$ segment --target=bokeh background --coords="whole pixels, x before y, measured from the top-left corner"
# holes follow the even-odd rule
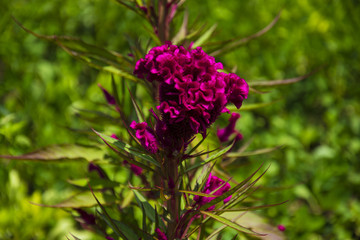
[[[248,81],[284,79],[303,75],[315,69],[320,70],[302,82],[272,89],[266,94],[251,94],[247,103],[276,102],[270,106],[252,111],[243,111],[237,128],[244,134],[244,141],[253,139],[249,150],[283,145],[281,149],[270,154],[247,158],[236,165],[239,176],[256,168],[263,162],[272,165],[261,183],[264,187],[258,199],[266,204],[288,200],[287,204],[257,212],[267,218],[271,224],[287,226],[285,232],[289,239],[360,239],[360,233],[360,122],[360,88],[358,84],[360,77],[360,32],[360,2],[356,0],[273,0],[214,1],[189,1],[186,5],[189,12],[190,22],[196,24],[204,23],[209,27],[217,23],[217,29],[212,41],[248,36],[262,29],[282,10],[280,21],[268,33],[217,59],[230,69],[236,67],[239,75]],[[110,78],[108,74],[99,72],[75,60],[57,46],[35,38],[21,29],[10,17],[15,16],[26,28],[45,35],[65,35],[79,37],[87,42],[126,54],[129,48],[127,39],[138,37],[143,40],[148,38],[140,19],[112,0],[54,0],[50,1],[32,0],[0,0],[0,153],[16,155],[32,151],[51,144],[68,143],[88,143],[88,138],[68,128],[86,129],[90,127],[76,115],[76,109],[93,107],[94,103],[104,101],[96,83],[108,86]],[[66,179],[85,176],[88,165],[83,162],[52,164],[0,160],[0,239],[64,239],[70,232],[85,239],[96,239],[91,234],[84,232],[68,213],[62,210],[35,206],[28,202],[52,202],[72,193]]]

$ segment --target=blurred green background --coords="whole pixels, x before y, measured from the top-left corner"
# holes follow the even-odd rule
[[[281,18],[274,28],[263,36],[246,44],[227,55],[216,58],[230,69],[237,66],[237,73],[247,81],[285,79],[303,75],[322,66],[318,72],[301,82],[291,85],[270,89],[268,95],[250,94],[248,103],[268,102],[281,100],[270,106],[253,111],[243,111],[238,126],[246,141],[254,138],[249,150],[283,145],[282,149],[270,154],[247,158],[242,164],[248,164],[238,170],[239,175],[249,172],[263,162],[272,166],[261,182],[264,188],[261,198],[265,204],[290,200],[287,204],[260,212],[274,225],[283,224],[287,228],[285,232],[289,239],[360,239],[360,163],[357,158],[360,153],[360,89],[357,85],[360,77],[360,32],[360,2],[355,0],[297,0],[289,1],[281,0],[267,1],[263,0],[225,1],[189,1],[186,6],[190,14],[190,23],[206,23],[208,27],[216,23],[218,27],[212,41],[248,36],[264,28],[282,10]],[[93,107],[94,103],[104,101],[96,83],[109,87],[110,76],[92,69],[72,58],[57,46],[38,39],[25,32],[11,20],[11,15],[15,17],[26,27],[40,34],[77,36],[86,41],[124,54],[128,53],[127,36],[146,40],[147,35],[139,18],[115,2],[108,0],[54,0],[50,1],[30,0],[0,0],[0,153],[13,155],[26,153],[51,144],[68,143],[88,143],[87,137],[70,130],[66,127],[85,129],[91,128],[75,114],[77,108]],[[48,164],[0,160],[0,239],[64,239],[71,232],[84,239],[93,239],[89,233],[82,231],[69,214],[61,210],[37,207],[28,202],[51,202],[68,196],[71,192],[66,180],[70,178],[85,176],[88,166],[84,163]]]

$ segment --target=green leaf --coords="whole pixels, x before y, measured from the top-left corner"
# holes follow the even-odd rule
[[[234,106],[230,106],[226,108],[228,108],[230,112],[234,112],[247,111],[256,109],[265,107],[273,104],[280,101],[281,100],[276,100],[271,102],[265,103],[261,103],[245,104],[241,106],[242,107],[238,109]]]
[[[97,202],[95,198],[94,200],[93,194],[89,191],[85,191],[71,197],[68,199],[57,204],[50,205],[33,203],[36,205],[47,207],[58,208],[79,208],[92,207],[97,205]],[[98,192],[94,193],[94,194],[101,204],[106,205],[111,205],[119,202],[114,196],[109,194]]]
[[[130,97],[136,112],[136,114],[138,118],[138,120],[140,123],[146,121],[143,119],[145,119],[144,115],[142,111],[136,101],[129,88],[128,90],[130,94]]]
[[[105,71],[122,76],[132,81],[139,82],[139,79],[132,74],[133,64],[131,60],[124,56],[119,53],[102,48],[85,42],[77,38],[66,36],[58,36],[54,35],[50,36],[42,35],[36,33],[24,27],[20,22],[13,18],[16,23],[25,31],[40,39],[46,40],[58,45],[62,48],[68,53],[75,58],[81,61],[94,68]]]
[[[121,236],[125,239],[129,239],[130,240],[135,239],[139,239],[139,237],[133,229],[128,225],[120,221],[113,219],[109,220],[110,216],[106,216],[106,214],[101,214],[103,213],[98,212],[102,219],[112,228],[114,232]]]
[[[242,208],[232,209],[216,209],[210,211],[212,212],[235,212],[248,211],[252,211],[262,209],[264,209],[276,206],[281,205],[289,201],[285,201],[280,203],[274,204],[264,205],[258,206],[254,206]]]
[[[179,190],[179,192],[185,193],[193,195],[201,196],[206,197],[218,197],[218,195],[208,194],[201,192],[192,191],[188,190]]]
[[[259,81],[249,81],[249,86],[256,86],[269,87],[273,87],[282,85],[286,85],[295,83],[305,79],[319,71],[322,67],[320,67],[302,76],[297,77],[293,78],[285,79],[281,80],[277,80]]]
[[[160,164],[153,158],[147,154],[141,152],[141,150],[131,146],[129,144],[125,143],[113,138],[100,133],[94,130],[93,130],[96,134],[102,138],[105,143],[109,144],[109,143],[134,156],[138,157],[159,167],[160,167]],[[145,165],[138,162],[135,162],[135,164],[148,169],[150,168],[149,167]],[[132,163],[131,160],[132,159],[127,159],[128,161]],[[154,171],[151,168],[150,169],[150,170]]]
[[[259,149],[254,151],[244,152],[236,153],[238,152],[233,152],[226,155],[229,158],[235,158],[251,156],[256,155],[264,154],[272,152],[276,150],[277,150],[282,147],[282,145],[271,148],[269,148]]]
[[[178,45],[180,43],[185,39],[187,34],[188,16],[189,15],[188,11],[185,11],[184,14],[183,21],[181,26],[177,34],[173,37],[172,42],[174,45]]]
[[[214,24],[213,26],[209,28],[206,32],[195,41],[193,45],[193,48],[195,48],[202,45],[205,42],[209,39],[215,30],[217,26],[217,24]]]
[[[212,155],[203,161],[197,163],[185,170],[185,172],[188,172],[195,169],[200,167],[220,157],[230,150],[234,144],[236,142],[234,142],[227,147],[223,149]]]
[[[135,195],[135,197],[139,206],[144,208],[146,216],[153,222],[154,222],[158,221],[160,226],[162,230],[166,229],[166,228],[162,220],[158,217],[158,220],[155,220],[156,214],[155,210],[143,196],[143,195],[136,190],[132,189]]]
[[[249,228],[256,232],[260,232],[267,235],[264,239],[273,240],[285,240],[286,238],[283,232],[279,231],[276,226],[273,226],[267,223],[267,219],[260,216],[252,212],[246,212],[246,213],[236,220],[236,223],[244,227]],[[232,219],[238,216],[239,214],[240,213],[228,212],[227,213],[223,213],[221,216],[225,218]]]
[[[253,231],[252,230],[242,226],[228,219],[221,216],[216,215],[206,211],[200,211],[201,213],[210,217],[226,225],[227,226],[232,228],[236,230],[237,231],[249,234],[252,234],[258,236],[266,236],[263,234],[257,233]]]
[[[280,17],[281,11],[280,11],[270,24],[269,24],[264,28],[258,32],[254,34],[244,38],[240,39],[232,39],[224,41],[217,43],[217,47],[216,48],[217,50],[209,54],[210,55],[215,57],[216,56],[224,54],[229,52],[248,42],[261,36],[270,30],[276,24]]]
[[[92,186],[93,190],[94,189],[113,188],[121,185],[121,183],[109,180],[109,179],[98,178],[94,179],[87,178],[83,178],[81,179],[71,180],[67,180],[69,183],[78,187],[88,188],[88,185]]]
[[[104,151],[99,148],[95,146],[89,146],[74,144],[65,144],[61,145],[57,145],[49,146],[43,149],[30,153],[18,156],[0,155],[0,158],[15,160],[40,161],[53,162],[57,161],[82,160],[93,161],[98,160],[102,160],[104,155]]]

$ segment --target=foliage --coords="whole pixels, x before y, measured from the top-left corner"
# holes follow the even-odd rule
[[[215,37],[207,38],[213,42],[237,36],[248,36],[266,26],[282,8],[281,19],[273,29],[263,36],[228,54],[218,58],[230,68],[236,65],[244,78],[261,80],[290,78],[303,75],[324,64],[319,72],[302,82],[294,85],[273,89],[268,94],[252,95],[247,104],[277,102],[268,107],[243,112],[239,124],[245,143],[252,135],[254,139],[246,151],[252,152],[259,148],[280,146],[286,146],[270,155],[240,158],[229,165],[240,179],[247,176],[250,168],[258,168],[258,162],[267,159],[272,165],[260,182],[267,187],[284,187],[277,195],[260,193],[256,196],[263,199],[263,205],[290,199],[290,203],[263,211],[263,215],[271,217],[273,223],[287,226],[286,234],[291,239],[337,238],[342,239],[359,237],[359,224],[358,176],[359,166],[355,156],[360,152],[359,131],[359,120],[358,88],[354,87],[359,74],[357,60],[359,52],[357,41],[359,37],[355,28],[358,22],[359,4],[349,1],[323,3],[319,1],[295,1],[288,3],[277,1],[271,4],[264,1],[250,2],[229,1],[229,6],[215,1],[206,4],[191,2],[188,7],[190,24],[198,24],[193,16],[198,14],[208,22],[207,29],[218,23]],[[98,110],[95,104],[87,101],[100,102],[102,97],[94,82],[101,82],[107,89],[111,89],[109,75],[95,71],[77,62],[52,45],[36,39],[20,30],[9,17],[11,13],[29,29],[46,35],[59,34],[78,36],[87,42],[126,54],[127,44],[123,32],[136,36],[144,37],[144,31],[134,14],[108,1],[79,1],[76,5],[71,1],[53,1],[46,3],[35,1],[28,5],[19,0],[4,4],[6,13],[1,15],[2,43],[9,46],[0,50],[2,67],[1,78],[5,80],[1,92],[1,154],[21,154],[50,144],[76,142],[89,144],[88,135],[83,135],[65,130],[64,126],[88,131],[90,127],[109,133],[116,132],[120,137],[126,134],[111,126],[99,123],[95,112],[82,111],[78,108]],[[62,183],[68,178],[75,179],[85,176],[86,165],[82,163],[57,166],[11,162],[4,162],[6,169],[1,168],[0,177],[13,189],[14,178],[8,178],[13,168],[20,173],[22,185],[28,189],[12,206],[22,203],[24,211],[15,213],[22,217],[31,209],[23,199],[40,199],[35,189],[48,190],[53,183],[59,186],[55,192],[60,197],[66,188]],[[53,228],[57,223],[45,214],[41,220],[45,225],[34,221],[35,227],[48,236],[47,223]],[[9,220],[1,228],[14,232],[19,226]],[[115,113],[108,108],[107,115],[108,123],[114,120],[110,117]],[[18,239],[26,239],[31,230],[22,232]],[[121,174],[127,171],[121,170],[113,180],[123,181]],[[89,123],[85,123],[74,116],[85,115]],[[108,165],[106,170],[110,172],[120,171]],[[5,202],[7,194],[2,193],[1,203]],[[11,213],[8,207],[4,210],[7,217]],[[225,125],[225,120],[220,118],[219,125]],[[145,103],[142,109],[147,109],[150,105]],[[181,26],[181,18],[176,24]],[[139,209],[137,216],[142,215]],[[131,26],[124,22],[132,22]],[[45,210],[54,213],[51,209]]]

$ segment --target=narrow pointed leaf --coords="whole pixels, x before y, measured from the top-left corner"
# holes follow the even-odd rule
[[[135,197],[137,202],[140,207],[143,205],[145,212],[146,216],[153,222],[155,222],[155,218],[156,214],[155,215],[155,210],[141,194],[136,190],[132,189],[133,193],[134,191]],[[160,219],[158,219],[160,227],[163,229],[166,229],[164,224],[162,220]]]
[[[95,200],[93,196],[95,196],[102,205],[111,205],[117,203],[118,201],[114,196],[109,194],[97,192],[93,194],[89,191],[85,191],[71,197],[68,199],[61,202],[57,204],[50,205],[33,203],[33,204],[46,207],[59,208],[79,208],[92,207],[97,205],[97,201]]]
[[[271,87],[290,84],[298,82],[307,78],[320,70],[322,68],[319,68],[315,70],[302,76],[297,77],[293,78],[285,79],[281,80],[277,80],[259,81],[249,81],[249,85],[252,86],[256,86]]]
[[[280,101],[281,100],[276,100],[266,103],[261,103],[245,104],[241,106],[242,107],[238,109],[234,106],[229,106],[228,108],[230,112],[236,112],[247,111],[256,109],[265,107],[273,104]]]
[[[236,153],[238,152],[233,152],[226,155],[229,158],[233,158],[244,157],[256,155],[264,154],[272,152],[277,150],[282,147],[282,145],[271,148],[269,148],[259,149],[254,151],[244,152]]]
[[[30,153],[18,156],[4,155],[0,155],[0,158],[15,160],[40,161],[53,162],[55,161],[84,160],[90,161],[102,160],[104,155],[104,151],[99,148],[95,146],[89,146],[73,144],[65,144],[61,145],[57,145],[49,146],[43,149]]]
[[[280,11],[270,24],[269,24],[264,28],[258,32],[254,34],[244,38],[237,40],[233,39],[230,41],[226,41],[229,43],[228,44],[224,46],[224,43],[220,43],[219,45],[221,48],[209,54],[215,57],[216,56],[224,54],[229,52],[246,43],[261,36],[267,32],[272,28],[273,28],[279,19],[281,14],[281,11]]]
[[[208,40],[215,30],[217,26],[217,24],[214,24],[213,26],[209,28],[206,32],[195,41],[193,45],[193,48],[195,48],[202,45],[202,44]]]
[[[193,195],[201,196],[206,197],[218,197],[218,195],[208,194],[201,192],[192,191],[188,190],[179,190],[179,192],[185,193]]]
[[[160,167],[160,165],[157,161],[147,154],[140,152],[142,151],[138,149],[129,145],[129,144],[121,142],[121,141],[105,135],[98,132],[94,130],[95,133],[102,138],[104,142],[110,143],[120,149],[134,156],[138,157],[159,167]],[[143,167],[143,163],[142,165],[138,165],[141,167]]]
[[[93,191],[90,185],[89,186],[89,187],[94,199],[95,199],[97,203],[100,207],[103,213],[102,215],[100,212],[101,216],[104,216],[104,219],[108,224],[114,231],[117,235],[123,237],[124,239],[128,239],[118,227],[114,222],[112,218],[109,215],[102,204],[100,202]]]
[[[107,71],[127,78],[136,82],[140,81],[131,73],[133,67],[133,63],[132,65],[131,60],[117,52],[107,50],[91,44],[89,44],[79,39],[67,36],[58,36],[54,35],[50,36],[42,35],[36,33],[24,27],[20,22],[13,18],[16,23],[24,30],[29,33],[38,38],[49,41],[56,44],[62,48],[68,53],[75,58],[82,61],[90,66],[100,70]]]
[[[185,11],[184,14],[183,21],[179,31],[178,32],[172,40],[172,43],[175,45],[182,42],[185,38],[187,34],[188,17],[188,11]]]
[[[210,217],[216,220],[217,221],[222,223],[229,227],[234,229],[237,231],[249,234],[252,234],[258,236],[266,236],[263,234],[257,233],[234,222],[233,222],[230,220],[221,216],[216,215],[212,213],[205,211],[200,211],[201,213]]]
[[[130,92],[130,97],[136,112],[136,114],[138,118],[138,120],[140,123],[146,121],[143,119],[145,119],[144,115],[142,111],[136,101],[129,88],[128,87],[129,94]]]
[[[281,205],[289,201],[285,201],[280,203],[274,204],[265,205],[257,206],[247,207],[243,208],[231,209],[218,209],[212,210],[209,212],[235,212],[248,211],[252,211],[256,210],[269,208],[272,207]]]
[[[223,155],[231,149],[234,144],[234,142],[227,147],[223,149],[212,155],[203,161],[195,164],[184,171],[187,172],[188,172],[195,169],[200,167],[210,162],[215,160]]]
[[[73,185],[79,187],[85,188],[86,187],[90,184],[93,188],[93,189],[97,189],[112,188],[122,185],[121,183],[107,179],[101,178],[92,179],[88,178],[81,178],[83,179],[68,180],[66,181]]]

